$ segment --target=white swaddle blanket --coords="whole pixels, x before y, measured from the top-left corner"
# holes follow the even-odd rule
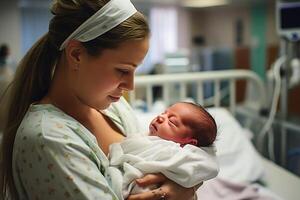
[[[170,179],[185,187],[192,187],[204,181],[212,178],[216,176],[218,172],[218,167],[216,159],[215,150],[214,146],[201,148],[190,145],[185,145],[183,148],[178,144],[171,141],[167,141],[155,136],[143,136],[140,134],[136,135],[129,135],[123,142],[110,145],[110,166],[111,166],[107,172],[112,184],[113,189],[117,194],[120,199],[126,198],[136,184],[134,180],[143,176],[148,173],[156,173],[160,172]]]

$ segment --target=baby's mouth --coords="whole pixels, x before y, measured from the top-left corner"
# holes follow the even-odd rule
[[[152,134],[156,132],[157,132],[157,128],[153,122],[150,126],[150,133]]]

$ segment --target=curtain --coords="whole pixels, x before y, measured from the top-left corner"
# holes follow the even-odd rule
[[[151,28],[150,48],[148,54],[145,59],[143,64],[138,70],[138,72],[146,73],[152,70],[152,69],[155,64],[163,62],[166,53],[171,53],[177,51],[178,47],[178,13],[176,7],[152,7],[150,10],[149,18],[150,30]]]

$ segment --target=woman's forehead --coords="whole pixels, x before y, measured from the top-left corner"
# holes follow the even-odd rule
[[[127,41],[122,43],[121,45],[114,49],[106,49],[103,51],[102,56],[110,59],[117,62],[129,65],[131,65],[134,67],[136,67],[141,63],[145,56],[148,50],[149,46],[148,40],[144,39],[146,40],[131,41]]]

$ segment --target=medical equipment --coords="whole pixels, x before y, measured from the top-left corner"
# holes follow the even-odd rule
[[[300,40],[300,23],[299,19],[300,7],[300,2],[292,1],[278,1],[276,6],[277,20],[277,30],[280,36],[282,36],[286,38],[290,41],[291,41],[295,42]]]
[[[261,131],[258,136],[257,143],[258,148],[262,153],[263,151],[263,143],[265,135],[268,134],[268,151],[270,159],[275,162],[274,143],[274,137],[272,127],[275,117],[279,100],[281,88],[281,78],[280,71],[281,73],[281,68],[286,60],[286,57],[283,56],[277,60],[272,68],[273,75],[275,82],[274,90],[271,104],[269,116],[267,121],[261,130]]]
[[[189,66],[190,68],[190,62],[188,57],[188,53],[184,51],[179,51],[177,52],[171,53],[167,53],[165,56],[163,68],[163,73],[179,73],[186,72],[190,71]]]
[[[277,77],[277,83],[280,78],[281,89],[280,87],[280,120],[283,122],[287,121],[288,113],[288,92],[290,87],[299,83],[300,81],[300,77],[299,73],[300,67],[299,63],[300,49],[300,23],[298,19],[300,15],[300,1],[284,0],[278,0],[276,5],[277,27],[278,34],[281,38],[280,57],[285,57],[286,61],[282,65],[280,72],[280,77]],[[285,127],[281,125],[281,153],[280,157],[282,166],[286,166],[286,147],[287,143],[286,139],[287,131]],[[269,118],[272,122],[275,114],[270,113]],[[273,102],[278,101],[277,96],[279,95],[274,95]],[[274,92],[278,91],[277,86]],[[261,133],[266,134],[266,131]],[[281,58],[277,59],[280,60]]]

